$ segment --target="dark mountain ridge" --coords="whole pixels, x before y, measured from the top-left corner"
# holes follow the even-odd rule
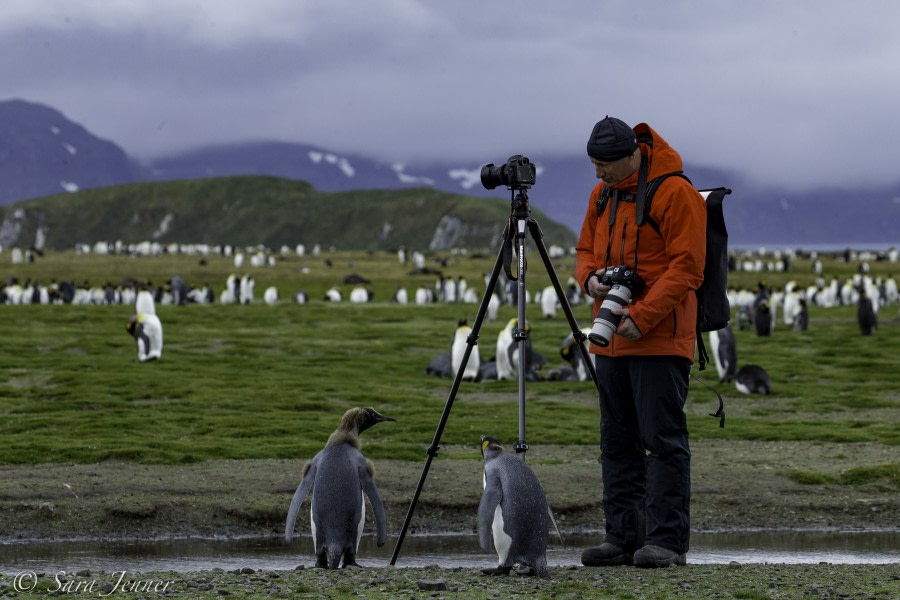
[[[273,141],[262,141],[212,146],[156,158],[141,165],[113,142],[102,140],[49,107],[18,100],[0,102],[0,205],[58,193],[143,181],[151,182],[246,175],[265,175],[309,182],[318,191],[335,191],[419,188],[425,186],[450,193],[504,200],[511,198],[508,189],[485,190],[479,181],[482,164],[503,162],[508,157],[476,157],[470,163],[425,161],[398,166],[357,154],[343,154],[307,144]],[[724,207],[732,246],[848,246],[883,247],[900,242],[900,181],[890,185],[842,189],[835,187],[789,191],[777,189],[732,172],[686,163],[685,170],[698,188],[724,186],[733,190]],[[580,228],[590,191],[597,181],[585,155],[575,153],[567,156],[530,154],[539,171],[535,185],[528,193],[532,206],[576,233]]]

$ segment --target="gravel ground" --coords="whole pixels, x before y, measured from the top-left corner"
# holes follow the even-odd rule
[[[116,574],[83,572],[58,581],[52,573],[37,577],[37,592],[72,593],[75,587],[121,592],[128,581],[132,582],[131,597],[351,597],[360,592],[369,599],[414,596],[484,598],[523,595],[534,597],[729,598],[900,598],[900,565],[689,565],[681,568],[646,571],[632,568],[552,568],[550,581],[519,577],[487,578],[474,569],[416,568],[349,569],[335,572],[307,569],[293,571],[213,570],[195,573],[129,573],[118,583]],[[12,543],[74,539],[140,539],[209,536],[280,536],[287,508],[301,474],[303,460],[211,461],[178,466],[105,463],[92,465],[58,464],[0,467],[0,541]],[[777,443],[729,441],[694,441],[692,524],[696,531],[756,529],[897,529],[900,524],[900,496],[889,482],[858,486],[796,484],[784,474],[793,469],[837,474],[847,468],[897,462],[897,448],[875,444]],[[601,530],[600,475],[596,447],[531,446],[526,458],[540,479],[563,532],[589,533]],[[481,492],[481,462],[453,458],[468,449],[447,447],[434,459],[408,533],[472,533]],[[378,460],[376,479],[386,503],[390,535],[398,535],[424,464],[420,462]],[[19,580],[0,576],[0,598],[30,595]],[[304,508],[296,533],[309,534]]]

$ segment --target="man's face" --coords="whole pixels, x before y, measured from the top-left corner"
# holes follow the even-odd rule
[[[607,185],[614,186],[628,178],[636,169],[633,159],[634,155],[632,154],[617,160],[609,162],[600,161],[592,157],[590,159],[595,168],[596,177],[604,181]]]

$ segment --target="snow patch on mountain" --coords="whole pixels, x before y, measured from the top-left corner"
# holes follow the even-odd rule
[[[347,159],[334,154],[316,151],[310,151],[308,155],[311,161],[316,164],[321,164],[322,162],[336,166],[348,177],[353,177],[355,174],[355,170]]]
[[[399,181],[405,184],[420,184],[428,186],[432,186],[436,183],[432,178],[408,175],[404,172],[406,165],[402,163],[393,163],[392,168],[396,174]]]

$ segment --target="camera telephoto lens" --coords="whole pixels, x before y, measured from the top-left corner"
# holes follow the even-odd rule
[[[631,299],[631,292],[627,286],[616,284],[611,287],[599,309],[588,337],[591,343],[604,347],[608,346],[623,316],[612,312],[612,308],[628,306]]]

